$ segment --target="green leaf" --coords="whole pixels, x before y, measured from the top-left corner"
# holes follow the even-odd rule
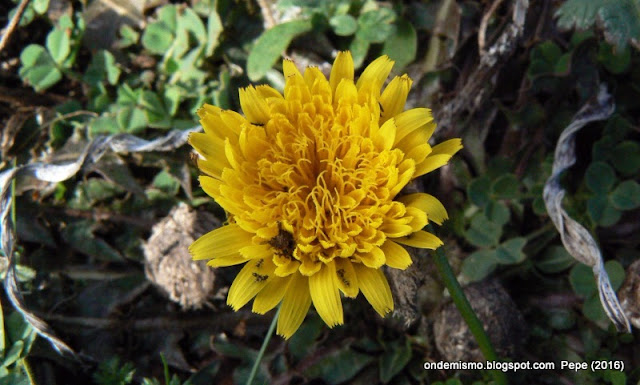
[[[177,110],[182,98],[182,92],[179,87],[167,86],[164,91],[163,97],[163,101],[166,111],[168,117],[172,117],[176,114]]]
[[[324,322],[318,317],[310,317],[305,320],[296,333],[292,336],[288,343],[288,348],[290,353],[296,360],[300,360],[307,356],[315,351],[315,347],[314,342],[320,335],[323,329]]]
[[[170,128],[170,119],[171,117],[168,113],[162,101],[158,95],[151,91],[145,91],[142,93],[141,104],[144,109],[146,118],[150,126],[158,128]]]
[[[588,266],[581,263],[577,263],[571,270],[569,276],[569,280],[572,287],[575,293],[583,298],[587,298],[598,292],[595,280],[592,269]]]
[[[69,37],[65,31],[61,29],[56,28],[48,34],[46,41],[46,46],[51,56],[56,63],[62,64],[69,54],[71,50]]]
[[[6,346],[6,342],[7,342],[5,337],[6,335],[4,320],[4,313],[2,307],[0,303],[0,357],[4,357]]]
[[[177,35],[178,15],[177,7],[173,5],[168,5],[161,8],[158,13],[158,20],[148,25],[143,32],[142,41],[143,46],[152,53],[161,55],[165,55],[176,39]]]
[[[175,37],[173,33],[164,24],[156,22],[157,23],[152,23],[144,30],[142,38],[142,44],[146,49],[155,54],[163,54],[167,52]]]
[[[620,210],[631,210],[640,207],[640,184],[639,184],[633,180],[628,180],[619,184],[610,195],[609,198],[613,207]]]
[[[619,262],[615,260],[608,260],[604,265],[610,280],[613,289],[616,291],[620,288],[625,278],[625,270]]]
[[[381,43],[383,42],[394,33],[395,27],[392,23],[396,20],[396,15],[394,11],[388,8],[381,8],[361,13],[358,19],[358,36],[362,39],[372,43]]]
[[[507,224],[510,218],[510,211],[507,206],[503,202],[489,201],[484,208],[484,215],[491,221],[501,226]]]
[[[561,272],[567,269],[575,263],[575,259],[568,253],[564,247],[555,245],[546,249],[540,258],[540,259],[535,262],[537,268],[545,273],[552,274]]]
[[[119,110],[116,117],[116,120],[121,131],[129,133],[137,133],[142,132],[147,125],[147,120],[146,116],[145,111],[140,108],[136,107],[131,107],[127,106],[129,107],[124,107]]]
[[[124,24],[120,29],[119,33],[120,33],[121,38],[118,42],[118,48],[125,48],[138,43],[140,37],[138,32],[128,25]]]
[[[592,220],[601,226],[608,227],[618,222],[621,216],[621,212],[615,208],[607,195],[597,195],[590,198],[587,202],[587,211]]]
[[[312,29],[312,24],[310,20],[295,20],[277,25],[263,33],[257,40],[250,52],[247,61],[247,74],[250,80],[256,81],[264,77],[267,71],[273,66],[295,37],[304,34]]]
[[[106,116],[102,116],[97,118],[90,121],[89,126],[89,131],[91,136],[102,134],[113,134],[121,132],[118,123],[114,117]]]
[[[568,0],[559,7],[555,14],[558,19],[558,25],[563,28],[570,29],[575,25],[576,28],[582,30],[587,29],[595,23],[596,19],[597,13],[606,0]]]
[[[67,225],[61,232],[63,238],[71,247],[79,252],[89,256],[94,257],[101,261],[110,262],[118,261],[122,262],[123,258],[117,251],[102,239],[96,237],[93,233],[91,222],[83,220],[73,223]]]
[[[55,62],[49,53],[41,45],[31,44],[22,51],[20,57],[22,65],[19,72],[22,79],[33,86],[35,90],[40,91],[44,90],[52,86],[62,79],[62,74],[57,67]]]
[[[614,170],[607,164],[603,162],[593,162],[588,167],[585,174],[585,183],[590,190],[598,194],[604,194],[611,190],[616,181],[616,176]]]
[[[637,174],[640,169],[640,144],[632,141],[624,141],[615,146],[611,160],[611,162],[616,169],[618,171],[624,175],[632,175]]]
[[[313,364],[305,370],[305,375],[308,379],[321,378],[326,382],[332,384],[339,384],[350,380],[367,365],[374,361],[374,357],[370,355],[360,353],[349,348],[349,345],[331,354],[326,355],[319,359]]]
[[[640,40],[640,3],[636,0],[567,0],[556,12],[559,27],[568,29],[574,26],[579,29],[588,29],[598,20],[604,28],[605,37],[607,41],[621,49],[625,49],[628,43],[631,39]]]
[[[499,225],[491,221],[482,214],[478,214],[473,217],[470,227],[465,233],[465,237],[472,245],[480,247],[491,247],[497,245],[502,234],[502,226]]]
[[[631,51],[628,47],[620,52],[620,50],[615,50],[613,46],[604,42],[599,45],[598,57],[598,61],[603,64],[606,69],[613,74],[620,74],[625,72],[629,69],[631,62]]]
[[[415,30],[411,23],[401,18],[396,24],[397,27],[395,33],[385,40],[382,50],[382,53],[387,55],[396,62],[394,67],[394,71],[399,71],[403,69],[409,64],[415,60],[417,49],[417,35]]]
[[[205,49],[205,53],[206,57],[212,56],[215,49],[218,45],[218,41],[219,37],[223,30],[223,26],[219,16],[214,7],[212,7],[211,11],[208,17],[207,28],[207,43]]]
[[[550,327],[557,330],[568,330],[572,328],[575,324],[576,320],[576,315],[572,310],[568,309],[552,309],[549,314],[548,322]]]
[[[114,57],[109,51],[101,50],[94,54],[88,67],[84,75],[84,80],[91,85],[96,86],[107,79],[109,84],[113,85],[117,84],[121,71],[117,65]]]
[[[483,207],[490,202],[491,198],[490,196],[491,180],[486,176],[482,176],[473,180],[467,187],[467,194],[470,201],[474,204],[479,207]]]
[[[183,12],[178,19],[177,30],[185,29],[191,32],[197,40],[199,42],[205,42],[208,36],[207,31],[201,19],[192,9],[187,7],[183,11]]]
[[[626,49],[628,42],[633,39],[637,42],[640,40],[640,3],[636,0],[616,0],[616,1],[607,1],[599,11],[599,15],[603,25],[606,40],[610,43],[621,49]]]
[[[362,65],[369,49],[370,43],[366,40],[360,37],[360,33],[356,33],[355,37],[351,42],[349,48],[351,52],[353,59],[355,68],[360,68]]]
[[[329,22],[335,33],[340,36],[349,36],[355,34],[358,27],[357,21],[353,16],[346,14],[342,15],[337,15],[332,17]]]
[[[516,176],[512,174],[504,174],[496,179],[491,186],[491,191],[493,196],[498,199],[513,199],[519,197],[519,189],[520,183]]]
[[[24,352],[28,352],[37,334],[31,325],[26,322],[21,314],[17,312],[12,312],[5,320],[5,329],[7,333],[5,337],[9,337],[6,342],[12,344],[18,341],[23,341],[25,344]]]
[[[169,173],[167,171],[163,170],[155,176],[153,182],[153,186],[166,193],[170,195],[176,195],[180,187],[180,182],[173,176]]]
[[[49,0],[33,0],[32,2],[32,6],[35,12],[41,15],[42,15],[48,10],[49,4]]]
[[[527,242],[525,237],[517,237],[508,240],[498,246],[496,250],[496,259],[498,263],[503,264],[517,264],[522,262],[527,257],[522,250]]]
[[[529,67],[527,70],[527,76],[531,79],[544,74],[551,74],[555,72],[556,64],[559,60],[562,54],[561,48],[551,41],[546,41],[539,44],[532,49],[530,53],[530,60]]]
[[[582,310],[584,315],[590,320],[594,322],[600,322],[607,319],[607,317],[605,313],[598,295],[593,295],[585,299],[583,303]]]
[[[473,282],[479,281],[487,277],[490,273],[494,271],[497,265],[495,250],[485,250],[487,249],[475,251],[462,261],[461,273]]]
[[[387,383],[403,369],[409,362],[412,356],[412,352],[410,343],[408,339],[402,339],[391,342],[389,346],[387,346],[384,352],[380,357],[380,361],[379,365],[380,371],[380,379],[383,383]]]
[[[24,348],[24,341],[19,340],[14,342],[7,352],[3,360],[2,366],[8,366],[14,363],[21,358]]]

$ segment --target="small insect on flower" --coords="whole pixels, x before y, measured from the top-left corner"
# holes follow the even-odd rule
[[[307,68],[302,75],[291,60],[284,60],[285,94],[265,85],[240,89],[240,103],[245,116],[210,105],[203,106],[199,112],[204,133],[192,133],[189,141],[198,153],[197,165],[203,174],[199,179],[203,190],[217,201],[228,214],[228,224],[206,234],[192,244],[190,250],[195,260],[208,260],[211,267],[245,264],[229,289],[227,302],[236,311],[253,299],[253,312],[263,314],[282,303],[276,332],[285,338],[291,337],[302,323],[312,303],[319,315],[330,328],[343,323],[341,294],[354,299],[360,291],[381,317],[394,310],[393,297],[381,266],[405,270],[413,261],[404,246],[433,249],[443,244],[436,236],[422,229],[430,221],[440,224],[447,218],[446,210],[436,198],[426,193],[398,194],[410,181],[446,164],[462,146],[460,139],[451,139],[432,147],[428,142],[436,127],[430,110],[425,108],[403,110],[412,82],[407,75],[396,77],[380,92],[394,64],[387,56],[380,57],[369,65],[355,83],[353,61],[350,52],[340,52],[336,58],[328,80],[317,68]]]

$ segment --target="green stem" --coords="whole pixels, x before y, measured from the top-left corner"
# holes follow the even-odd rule
[[[432,253],[437,269],[445,285],[448,290],[455,305],[457,307],[470,330],[476,340],[481,351],[487,361],[498,361],[498,356],[489,339],[480,321],[473,310],[453,272],[448,260],[444,252],[444,248],[440,247]],[[497,385],[507,385],[507,379],[504,373],[498,370],[491,370],[490,372]]]
[[[246,383],[247,385],[251,385],[256,375],[261,362],[269,342],[271,338],[274,333],[279,316],[281,307],[279,306],[266,335],[260,350],[257,356],[251,371],[248,379]]]

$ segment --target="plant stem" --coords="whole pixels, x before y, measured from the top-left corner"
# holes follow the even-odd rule
[[[441,247],[432,252],[437,269],[445,285],[448,290],[455,305],[458,309],[474,337],[482,353],[487,361],[498,361],[498,356],[489,339],[480,321],[473,310],[453,272],[448,260],[444,252],[444,248]],[[507,385],[507,379],[504,373],[499,370],[489,370],[496,384],[503,385]]]
[[[274,333],[279,316],[281,308],[279,305],[277,311],[274,317],[258,354],[255,361],[246,384],[251,385],[256,375],[261,362],[269,342],[271,338]]]

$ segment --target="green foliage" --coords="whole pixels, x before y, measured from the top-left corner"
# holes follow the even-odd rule
[[[121,365],[119,357],[113,357],[100,363],[97,370],[93,376],[95,382],[99,385],[129,385],[133,380],[133,376],[135,372],[135,368],[132,364],[128,362]]]
[[[24,319],[21,314],[17,312],[13,312],[5,319],[2,308],[0,305],[0,384],[4,385],[17,384],[30,384],[29,376],[27,375],[24,361],[31,349],[37,335],[35,331]]]
[[[581,29],[586,29],[592,27],[596,22],[600,22],[604,29],[605,37],[608,42],[624,50],[629,42],[637,44],[640,39],[640,3],[636,0],[620,0],[616,1],[604,0],[567,0],[556,12],[559,27],[568,28],[574,27]]]
[[[597,323],[607,323],[608,321],[599,299],[597,287],[593,273],[591,268],[583,264],[576,264],[571,270],[569,276],[569,281],[575,293],[584,299],[582,311],[587,318]],[[611,281],[614,291],[618,290],[624,281],[625,273],[624,269],[620,263],[614,260],[611,260],[605,263],[605,269]]]
[[[249,78],[254,81],[261,79],[274,64],[278,59],[283,51],[287,48],[293,38],[311,30],[312,24],[310,20],[296,20],[280,24],[266,31],[260,37],[256,42],[249,55],[247,65],[247,70]]]

